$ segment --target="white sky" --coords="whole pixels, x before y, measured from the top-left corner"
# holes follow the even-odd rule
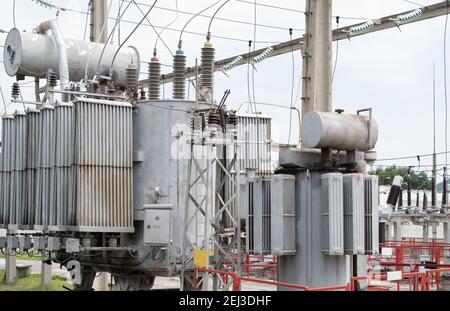
[[[432,100],[432,80],[433,62],[436,62],[437,80],[437,151],[444,151],[444,122],[445,118],[443,73],[444,55],[443,45],[445,16],[435,19],[401,27],[402,31],[392,29],[339,42],[339,57],[333,91],[333,108],[344,108],[349,114],[363,108],[372,107],[380,128],[380,135],[377,150],[380,158],[385,158],[433,153]],[[291,54],[269,59],[258,65],[255,77],[256,101],[289,106],[292,80],[292,61]],[[339,16],[375,18],[417,8],[416,5],[400,0],[334,0],[334,14]],[[301,12],[271,9],[259,6],[257,10],[257,23],[281,26],[287,30],[257,28],[257,41],[279,42],[289,40],[288,28],[304,29],[304,16]],[[249,50],[247,40],[253,39],[253,26],[215,20],[212,27],[213,35],[241,38],[243,42],[215,38],[213,41],[218,59],[243,53]],[[227,102],[229,108],[236,108],[241,102],[248,101],[247,66],[242,66],[231,71],[228,78],[221,73],[216,73],[216,99],[220,100],[225,89],[231,89],[232,93]],[[55,17],[56,11],[38,6],[31,0],[16,0],[16,25],[21,30],[31,31],[40,22]],[[66,37],[83,39],[85,15],[72,12],[61,12],[58,20]],[[142,26],[136,32],[126,45],[135,45],[141,53],[141,60],[149,61],[156,37],[151,27]],[[262,113],[273,115],[276,142],[286,143],[289,129],[289,111],[284,109],[259,106]],[[229,18],[254,23],[254,8],[252,4],[232,0],[219,12],[218,17]],[[195,58],[199,58],[204,37],[185,33],[183,38],[185,51],[190,66],[194,66]],[[13,27],[13,0],[1,0],[0,28],[7,30]],[[177,0],[181,11],[198,12],[217,0]],[[258,0],[258,3],[270,4],[302,11],[305,6],[305,0]],[[155,8],[149,17],[154,25],[165,25],[175,17],[175,13]],[[88,0],[53,0],[54,4],[80,11],[87,11]],[[295,52],[295,105],[300,108],[301,93],[297,97],[301,66],[301,54]],[[14,80],[6,74],[0,65],[0,82],[6,101],[10,100],[10,88]],[[188,30],[206,34],[209,18],[198,17],[188,26]],[[179,32],[167,30],[162,36],[174,53],[177,47]],[[132,4],[123,19],[130,21],[138,21],[143,17]],[[163,63],[170,64],[172,60],[164,45],[159,44],[159,55]],[[171,28],[181,29],[190,16],[182,13]],[[121,24],[121,38],[124,39],[135,25],[125,22]],[[297,116],[293,115],[291,142],[297,141]],[[175,9],[175,0],[159,0],[157,6]],[[26,99],[33,100],[33,89],[22,87]],[[116,16],[120,0],[114,0],[110,16]],[[415,159],[395,162],[401,165],[419,165]],[[341,26],[358,23],[354,20],[341,19]],[[438,0],[416,0],[422,4],[427,5],[439,2]],[[21,109],[21,105],[10,105],[8,112]],[[170,85],[165,85],[166,98],[171,96]],[[431,165],[431,158],[423,158],[422,165]],[[0,47],[4,42],[7,34],[0,34]],[[139,0],[138,3],[152,4],[154,0]],[[445,163],[445,157],[441,155],[438,159],[439,164]],[[302,31],[294,31],[294,37],[302,36]],[[147,72],[146,64],[142,64],[141,71]],[[259,43],[257,49],[271,44]],[[212,15],[214,9],[203,14]],[[142,6],[143,11],[147,12],[148,7]],[[394,162],[382,162],[389,165]],[[169,72],[171,68],[163,68]]]

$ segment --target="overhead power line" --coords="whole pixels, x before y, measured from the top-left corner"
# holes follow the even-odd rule
[[[306,13],[305,11],[296,9],[273,5],[261,3],[257,3],[258,6],[274,9],[292,12],[297,13]],[[342,19],[353,20],[371,20],[371,18],[363,17],[355,17],[341,16]],[[243,3],[250,4],[254,5],[254,3],[250,1],[246,0],[234,0],[235,2],[239,2]],[[337,16],[332,16],[335,17]]]
[[[416,159],[430,157],[431,157],[435,154],[422,154],[420,155],[409,156],[399,157],[390,158],[380,159],[376,160],[376,162],[395,161],[399,160]],[[450,152],[439,152],[441,153],[436,153],[436,155],[448,155]]]
[[[255,52],[246,53],[229,57],[215,62],[215,70],[218,71],[222,70],[225,66],[231,63],[237,59],[241,60],[240,64],[246,64],[270,49],[272,53],[267,57],[274,57],[285,54],[290,53],[293,45],[295,51],[304,48],[304,37],[297,38],[292,42],[283,42],[279,44],[256,50]],[[447,14],[447,7],[448,1],[443,1],[438,3],[421,8],[421,15],[415,18],[407,20],[403,25],[409,24],[434,18],[439,16],[443,16]],[[400,15],[411,13],[410,11],[406,11],[375,19],[372,26],[367,30],[365,32],[353,34],[354,37],[360,36],[396,27],[399,25],[395,22]],[[356,25],[347,26],[333,30],[333,41],[342,40],[348,40],[349,34],[351,28],[361,26],[361,24],[354,24]],[[172,82],[173,74],[168,74],[162,79],[162,83]],[[195,75],[195,71],[191,68],[187,70],[188,77],[191,77]],[[148,80],[143,80],[139,82],[140,86],[148,84]]]
[[[248,39],[239,38],[227,36],[219,35],[212,35],[211,37],[213,38],[233,41],[238,42],[243,42],[247,43]],[[205,35],[206,34],[202,33],[190,31],[185,30],[184,33],[204,37]],[[89,14],[86,12],[73,9],[65,9],[68,11],[80,14]],[[136,25],[140,23],[137,22],[123,19],[120,21],[123,23],[127,23]],[[265,44],[277,44],[281,42],[269,41],[258,41],[258,43]],[[178,32],[178,34],[181,30],[182,29],[172,28],[167,28],[165,29],[169,31]],[[162,29],[165,27],[163,26],[157,25],[153,25],[154,28],[158,29]],[[108,17],[109,20],[117,21],[117,17]],[[144,26],[151,27],[153,26],[147,23],[142,23],[141,25]],[[142,5],[145,6],[149,6],[147,5]]]
[[[219,17],[215,17],[216,20],[219,20],[238,24],[242,24],[246,25],[253,26],[253,22],[239,20],[230,18]],[[213,17],[211,15],[207,15],[202,13],[200,14],[193,12],[192,12],[180,10],[177,11],[181,14],[192,16],[200,17],[210,19]],[[267,28],[271,29],[286,30],[289,28],[287,27],[283,27],[281,26],[259,23],[258,22],[257,27]],[[155,9],[172,12],[176,12],[176,10],[171,8],[163,7],[159,6],[155,6]],[[144,6],[149,6],[149,4],[139,2],[135,2],[139,5]],[[304,29],[294,28],[295,31],[304,31]],[[129,0],[124,0],[125,2],[129,2]]]
[[[426,6],[417,2],[406,0],[401,0],[404,2],[416,5],[421,7]]]

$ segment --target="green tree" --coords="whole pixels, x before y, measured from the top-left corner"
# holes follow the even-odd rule
[[[431,190],[431,181],[426,172],[422,171],[417,173],[404,167],[397,167],[396,165],[384,168],[379,168],[374,171],[370,171],[369,174],[378,176],[380,185],[391,185],[395,176],[400,176],[404,177],[405,188],[408,182],[411,182],[411,188],[414,189]]]

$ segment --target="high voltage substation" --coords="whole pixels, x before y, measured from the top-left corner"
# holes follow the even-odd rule
[[[162,74],[162,64],[156,49],[150,59],[144,59],[138,50],[125,44],[142,22],[151,22],[150,13],[158,1],[151,1],[145,7],[134,1],[122,1],[123,9],[135,5],[141,12],[134,29],[119,47],[111,44],[108,29],[108,0],[90,1],[90,42],[66,38],[56,19],[43,22],[26,32],[13,28],[8,31],[3,50],[4,71],[18,80],[11,88],[12,102],[22,104],[24,109],[2,115],[0,166],[0,227],[8,232],[0,240],[0,247],[6,255],[5,282],[14,282],[17,253],[38,253],[42,255],[42,282],[54,263],[69,269],[75,290],[90,290],[98,273],[109,273],[119,290],[151,290],[157,277],[180,277],[181,290],[240,290],[243,282],[270,283],[280,290],[364,290],[388,288],[370,281],[377,274],[380,282],[394,282],[402,288],[421,290],[445,287],[449,252],[447,188],[441,206],[415,207],[411,201],[398,207],[403,179],[396,177],[390,190],[388,208],[380,209],[378,177],[367,174],[367,166],[376,162],[379,124],[375,119],[371,107],[352,113],[332,109],[332,41],[344,40],[449,14],[450,0],[333,30],[332,0],[305,0],[305,36],[217,61],[211,28],[207,31],[198,64],[188,68],[189,54],[183,50],[183,39],[173,51],[173,73]],[[274,170],[272,163],[271,117],[228,109],[230,89],[222,95],[214,90],[214,72],[228,72],[239,66],[250,65],[298,50],[303,54],[300,145],[279,147],[279,168]],[[421,242],[401,241],[401,223],[426,225],[426,240]],[[30,77],[35,79],[35,98],[22,98],[20,81]],[[253,278],[249,272],[252,264],[271,269],[273,281]],[[428,241],[428,224],[444,224],[444,241]],[[162,98],[162,85],[173,83],[172,99]],[[433,252],[426,264],[420,257],[419,250]],[[66,10],[46,1],[35,1],[50,8]],[[187,87],[195,91],[195,100],[187,100]],[[147,70],[149,78],[139,81],[140,72]],[[373,264],[376,260],[383,269],[375,270]],[[143,61],[148,61],[148,68],[142,68]],[[396,235],[389,236],[393,226]]]

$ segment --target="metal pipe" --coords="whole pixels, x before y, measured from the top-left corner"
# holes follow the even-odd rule
[[[411,207],[412,206],[411,193],[411,183],[408,179],[408,184],[407,197],[407,201],[408,207]]]
[[[447,171],[445,166],[444,168],[443,186],[442,201],[442,207],[446,208],[448,204],[448,198],[447,193],[448,189],[447,180]]]
[[[53,90],[49,90],[49,93],[57,93],[64,94],[79,95],[93,97],[108,98],[115,99],[119,99],[124,100],[127,98],[126,97],[118,95],[114,95],[95,93],[86,92],[76,91],[63,91]]]
[[[52,20],[41,23],[38,27],[40,31],[45,31],[52,30],[52,35],[54,39],[58,49],[59,63],[59,68],[60,90],[62,91],[66,90],[66,88],[69,84],[70,80],[69,71],[68,58],[67,54],[66,43],[62,35],[59,25],[56,20]],[[61,100],[64,101],[64,96],[61,96]]]
[[[40,102],[27,101],[17,100],[16,100],[12,99],[11,101],[12,103],[16,103],[28,105],[41,105],[44,103]]]
[[[130,251],[132,252],[136,250],[134,247],[80,247],[80,251],[103,251]]]

